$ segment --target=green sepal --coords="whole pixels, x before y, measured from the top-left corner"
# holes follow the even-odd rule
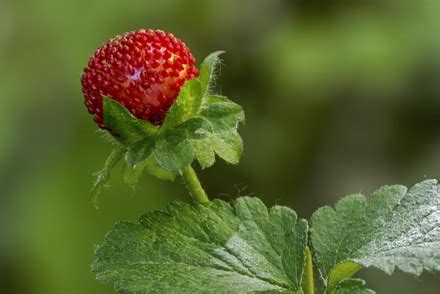
[[[144,164],[135,166],[132,166],[128,164],[124,164],[122,171],[122,178],[125,184],[126,184],[132,189],[133,193],[136,189],[137,184],[144,171]]]
[[[186,82],[182,87],[180,91],[178,96],[172,106],[167,112],[163,123],[160,128],[161,133],[171,129],[176,127],[188,120],[196,116],[201,104],[202,99],[201,88],[200,82],[196,79],[193,79]]]
[[[222,52],[214,52],[208,56],[200,66],[200,73],[199,77],[188,81],[183,85],[176,100],[168,111],[161,126],[155,126],[148,121],[136,118],[122,105],[113,99],[105,97],[103,103],[103,110],[104,122],[111,131],[119,145],[124,149],[122,156],[127,167],[123,167],[123,178],[126,183],[134,187],[142,173],[146,172],[161,179],[172,180],[181,173],[196,159],[203,169],[214,165],[216,155],[229,163],[234,164],[238,163],[243,150],[243,142],[237,131],[238,125],[244,122],[244,113],[242,107],[223,96],[208,94],[214,82],[215,70],[220,61],[219,56]],[[99,188],[101,184],[97,184],[95,190]]]
[[[206,138],[199,140],[193,142],[196,157],[200,165],[203,169],[212,166],[215,161],[215,154],[227,162],[233,164],[238,163],[243,151],[243,141],[237,130],[239,124],[244,123],[245,117],[242,107],[223,96],[212,95],[203,97],[202,106],[200,112],[200,116],[204,118],[212,124],[212,131]]]
[[[169,181],[174,181],[177,175],[177,174],[171,172],[164,169],[160,166],[159,165],[153,157],[150,157],[150,158],[143,162],[143,167],[144,171],[153,176],[159,179]]]
[[[193,150],[190,141],[189,141],[187,133],[176,130],[174,130],[166,133],[158,138],[156,147],[154,155],[155,160],[159,166],[168,171],[174,173],[182,173],[185,168],[190,165],[193,160],[194,156]]]
[[[107,159],[104,166],[102,170],[101,170],[94,174],[96,178],[90,194],[90,198],[93,205],[96,209],[99,209],[99,196],[106,185],[109,179],[111,172],[124,155],[125,149],[121,146],[117,146],[111,153]]]
[[[151,136],[157,132],[158,128],[149,122],[148,121],[139,119],[134,116],[122,105],[118,102],[108,97],[104,97],[103,100],[104,122],[108,128],[117,133],[117,137],[123,144],[127,144],[138,141],[147,136]]]
[[[127,164],[135,168],[150,158],[150,157],[154,152],[157,142],[157,137],[149,137],[139,141],[132,144],[128,146],[127,152],[125,154],[125,160]]]
[[[214,79],[215,81],[215,73],[216,67],[220,64],[221,60],[219,56],[225,52],[223,51],[216,51],[207,56],[202,63],[200,67],[200,72],[198,80],[200,81],[201,87],[201,91],[202,95],[207,95],[210,91],[213,85]]]

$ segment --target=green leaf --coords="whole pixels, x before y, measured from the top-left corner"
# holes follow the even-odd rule
[[[220,55],[224,53],[224,51],[218,51],[212,53],[205,58],[200,67],[200,72],[198,80],[200,81],[201,87],[201,92],[204,96],[208,94],[214,80],[216,67],[221,61],[219,57]]]
[[[211,145],[211,140],[209,139],[204,139],[206,140],[202,140],[192,141],[193,149],[195,156],[201,167],[203,169],[207,168],[211,166],[215,163],[215,153]]]
[[[129,293],[245,293],[255,291],[269,291],[289,293],[300,293],[301,278],[303,273],[307,240],[307,221],[298,220],[295,212],[285,207],[276,206],[268,211],[262,202],[256,198],[243,197],[236,200],[232,206],[225,202],[217,200],[204,204],[193,206],[180,202],[171,203],[166,212],[155,211],[146,214],[137,222],[121,222],[106,237],[105,243],[97,249],[92,269],[97,275],[97,279],[102,282],[113,282],[118,292]]]
[[[186,167],[190,165],[194,158],[194,155],[191,143],[190,142],[187,137],[187,134],[174,130],[175,131],[170,131],[165,134],[158,139],[155,152],[154,153],[154,157],[158,165],[167,171],[174,173],[181,173]]]
[[[360,279],[345,279],[336,285],[335,294],[372,294],[376,293],[375,291],[365,288],[365,281],[364,281]]]
[[[213,80],[216,65],[220,62],[219,55],[223,52],[215,52],[207,57],[201,66],[199,78],[187,81],[181,88],[178,97],[166,114],[164,121],[160,127],[154,126],[149,122],[135,117],[122,105],[110,98],[104,96],[104,121],[115,136],[109,136],[112,143],[116,142],[126,148],[124,158],[127,166],[123,171],[123,180],[130,185],[134,187],[143,170],[161,179],[172,180],[192,163],[195,157],[203,169],[213,165],[217,155],[228,163],[237,164],[243,151],[243,141],[237,131],[239,123],[244,123],[244,113],[242,107],[223,96],[205,95]],[[99,191],[101,180],[93,190]],[[104,178],[104,173],[100,178]]]
[[[212,132],[212,125],[207,119],[200,117],[196,117],[187,121],[178,127],[177,130],[180,132],[186,132],[187,137],[190,139],[200,140],[208,137]]]
[[[237,131],[239,123],[244,123],[244,112],[241,106],[233,102],[222,96],[205,96],[203,100],[200,116],[204,118],[210,122],[212,126],[212,132],[208,137],[202,140],[192,141],[196,158],[203,169],[209,167],[215,162],[215,154],[229,163],[234,164],[238,163],[243,150],[243,142]]]
[[[103,140],[111,144],[112,146],[117,147],[121,146],[121,142],[114,137],[111,133],[106,130],[102,129],[95,130]]]
[[[148,136],[154,135],[157,131],[157,128],[148,121],[139,119],[134,116],[123,106],[116,101],[107,97],[103,97],[104,115],[104,122],[110,129],[114,131],[118,134],[118,138],[123,142],[135,142]]]
[[[154,137],[149,137],[143,140],[141,140],[133,144],[129,145],[128,149],[125,155],[125,159],[128,164],[134,168],[140,165],[150,157],[153,153],[156,146],[156,142],[157,138],[153,136]]]
[[[382,187],[367,199],[361,195],[348,196],[342,199],[336,204],[335,209],[328,207],[321,208],[314,213],[311,219],[311,241],[316,264],[328,288],[328,293],[332,293],[339,281],[349,277],[362,267],[373,267],[391,275],[396,267],[407,273],[419,275],[424,271],[440,271],[440,199],[439,188],[436,180],[427,180],[416,185],[408,191],[406,187],[400,186],[390,186]]]
[[[122,146],[118,146],[111,153],[107,159],[105,164],[102,170],[101,170],[95,174],[96,178],[95,182],[92,188],[90,198],[92,203],[96,209],[99,209],[99,205],[98,198],[109,179],[111,172],[115,166],[120,160],[124,154],[125,150]]]
[[[199,109],[201,105],[202,98],[201,91],[201,87],[200,83],[197,79],[193,79],[186,82],[181,88],[178,96],[170,109],[167,111],[165,119],[160,129],[162,133],[163,132],[170,129],[178,126],[187,120],[195,116]]]

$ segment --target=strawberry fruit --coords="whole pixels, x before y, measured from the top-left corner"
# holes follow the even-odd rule
[[[156,125],[161,125],[166,112],[174,102],[182,85],[187,81],[198,76],[198,71],[195,65],[195,60],[187,46],[183,42],[172,35],[159,30],[140,30],[127,33],[123,36],[118,36],[103,44],[90,59],[88,65],[84,70],[81,80],[85,103],[90,113],[94,115],[95,122],[103,129],[107,129],[103,117],[103,95],[117,101],[130,111],[137,118],[147,120]]]

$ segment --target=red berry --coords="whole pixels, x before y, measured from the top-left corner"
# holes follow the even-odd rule
[[[103,44],[90,59],[88,65],[84,70],[81,80],[83,93],[85,97],[85,103],[90,113],[94,115],[95,122],[103,129],[108,129],[105,125],[103,119],[103,95],[116,100],[129,110],[137,118],[147,120],[156,125],[161,124],[167,111],[175,100],[184,82],[198,76],[198,72],[195,66],[195,60],[190,51],[183,42],[172,35],[159,30],[140,30],[127,33],[123,36],[118,36]]]

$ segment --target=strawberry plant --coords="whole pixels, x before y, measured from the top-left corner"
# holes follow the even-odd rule
[[[140,177],[146,173],[161,179],[173,181],[177,177],[182,177],[193,203],[179,202],[170,203],[165,211],[146,212],[138,221],[118,223],[106,236],[103,244],[97,248],[92,268],[99,281],[114,283],[116,291],[123,293],[245,293],[254,292],[277,293],[315,293],[315,274],[323,281],[325,293],[375,293],[367,288],[364,281],[353,277],[360,269],[370,267],[391,274],[397,269],[416,277],[425,271],[440,271],[440,195],[437,180],[426,180],[409,189],[402,186],[388,186],[380,188],[370,196],[353,195],[342,198],[333,208],[328,206],[318,209],[309,220],[299,219],[292,209],[282,206],[267,207],[256,197],[241,197],[230,203],[219,200],[210,200],[201,185],[193,168],[196,163],[203,169],[211,167],[218,157],[232,164],[238,164],[244,145],[236,128],[245,121],[243,109],[226,97],[213,93],[213,84],[221,51],[211,54],[196,68],[194,59],[186,45],[172,35],[161,31],[141,30],[111,39],[97,50],[84,71],[82,82],[86,105],[100,128],[104,129],[114,148],[103,168],[98,174],[92,190],[92,201],[98,208],[98,197],[116,163],[122,162],[124,182],[134,187]]]

